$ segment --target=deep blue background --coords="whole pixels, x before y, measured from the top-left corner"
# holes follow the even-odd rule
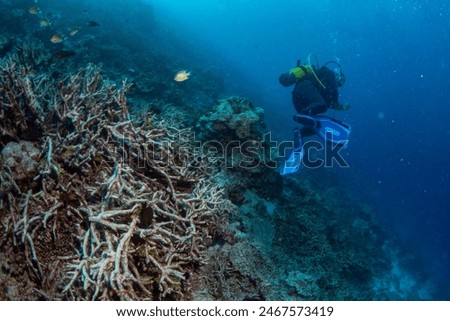
[[[341,92],[341,100],[351,102],[353,109],[347,114],[333,114],[351,124],[353,129],[350,146],[345,153],[351,168],[339,170],[342,184],[363,199],[371,202],[384,223],[423,258],[427,268],[433,271],[442,287],[439,298],[449,298],[450,262],[449,248],[450,208],[450,90],[449,86],[450,66],[450,4],[445,1],[384,0],[380,1],[350,0],[339,1],[315,0],[302,1],[288,0],[269,1],[217,0],[189,1],[147,0],[155,6],[158,18],[198,50],[211,52],[209,64],[226,63],[230,67],[222,72],[239,93],[246,95],[266,110],[268,124],[278,138],[290,138],[290,128],[294,126],[291,117],[294,111],[290,99],[290,90],[278,85],[279,74],[293,67],[298,59],[305,59],[309,53],[314,53],[322,63],[337,58],[342,64],[348,80]]]

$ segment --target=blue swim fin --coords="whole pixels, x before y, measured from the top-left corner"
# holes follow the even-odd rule
[[[299,169],[300,165],[301,165],[304,154],[303,147],[303,143],[300,131],[299,129],[294,129],[294,146],[289,156],[285,161],[280,171],[280,175],[284,176],[284,175],[296,173]]]
[[[306,127],[310,127],[314,129],[316,133],[326,141],[333,144],[342,145],[345,147],[348,142],[351,130],[351,126],[347,124],[333,118],[325,116],[310,116],[298,114],[294,116],[294,120]]]
[[[318,123],[318,128],[316,128],[316,131],[324,140],[333,144],[343,145],[346,146],[349,140],[351,130],[351,126],[338,120],[325,116],[317,116],[316,119]]]

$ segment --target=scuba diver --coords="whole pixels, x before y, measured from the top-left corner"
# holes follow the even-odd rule
[[[300,129],[294,128],[294,145],[290,155],[281,169],[280,174],[284,175],[297,172],[302,161],[304,153],[303,148],[303,138],[309,136],[316,134],[323,138],[328,143],[346,146],[350,132],[350,126],[340,121],[330,117],[317,115],[327,112],[328,109],[333,109],[341,111],[347,111],[351,108],[349,103],[339,103],[338,94],[338,88],[343,86],[345,82],[345,76],[342,71],[340,64],[335,61],[330,61],[320,67],[311,64],[311,55],[308,56],[308,64],[302,65],[299,60],[296,67],[280,75],[279,82],[285,87],[295,85],[292,95],[292,100],[297,113],[294,117],[295,121],[304,126]],[[334,63],[338,68],[333,71],[327,66]]]

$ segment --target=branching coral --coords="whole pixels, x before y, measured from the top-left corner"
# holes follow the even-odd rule
[[[47,73],[37,71],[47,65],[49,57],[43,49],[42,44],[35,42],[30,42],[22,41],[17,46],[17,50],[13,52],[10,56],[5,58],[0,61],[0,82],[2,85],[2,90],[0,93],[0,147],[7,142],[13,140],[17,142],[22,139],[33,140],[42,134],[44,119],[49,110],[49,97],[53,97],[54,89],[49,87],[49,77]]]
[[[124,93],[131,87],[125,81],[120,87],[103,79],[98,68],[91,65],[55,84],[44,74],[23,80],[19,75],[22,69],[15,54],[1,65],[0,80],[4,92],[1,96],[0,106],[3,113],[1,118],[3,142],[22,140],[21,131],[32,126],[38,126],[42,131],[42,136],[32,144],[40,151],[33,171],[23,172],[27,179],[17,181],[8,156],[2,160],[0,218],[0,245],[3,252],[8,253],[8,260],[28,275],[36,292],[27,297],[82,299],[180,299],[189,291],[188,277],[204,259],[204,251],[209,242],[214,216],[232,209],[223,196],[223,189],[214,183],[212,171],[206,162],[199,162],[200,155],[196,155],[185,132],[149,115],[142,119],[131,119]],[[26,161],[23,155],[15,158],[16,164]],[[20,124],[20,131],[12,126],[12,120]],[[23,257],[12,254],[22,248]]]

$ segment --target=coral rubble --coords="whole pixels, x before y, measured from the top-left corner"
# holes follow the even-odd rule
[[[2,151],[0,183],[0,229],[1,267],[4,275],[0,280],[2,299],[177,299],[189,297],[189,279],[204,259],[217,214],[233,209],[222,196],[225,190],[213,181],[213,171],[189,147],[184,131],[150,115],[136,120],[129,113],[125,94],[130,86],[126,82],[117,85],[102,78],[100,69],[91,64],[75,73],[59,79],[51,78],[45,69],[34,69],[33,75],[27,72],[33,68],[19,59],[17,52],[2,59],[0,73],[0,82],[3,89],[0,95],[0,115]]]

